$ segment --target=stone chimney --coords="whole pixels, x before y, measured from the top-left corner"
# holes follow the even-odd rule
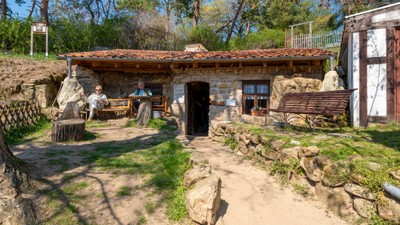
[[[185,50],[183,51],[188,52],[208,52],[208,51],[202,44],[198,43],[197,44],[193,44],[185,45]]]

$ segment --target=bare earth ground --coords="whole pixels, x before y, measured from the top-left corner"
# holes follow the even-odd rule
[[[37,214],[42,220],[50,217],[59,224],[74,224],[74,221],[67,221],[57,220],[57,210],[62,210],[72,202],[78,209],[77,217],[79,221],[91,224],[142,224],[145,217],[145,224],[174,224],[166,219],[164,206],[154,208],[156,212],[149,214],[144,207],[150,203],[157,205],[160,195],[149,187],[144,185],[146,177],[126,174],[115,174],[110,171],[102,171],[94,165],[86,164],[82,161],[83,157],[81,153],[85,151],[95,151],[94,144],[103,143],[115,143],[139,141],[143,143],[156,139],[162,138],[163,134],[156,130],[147,128],[125,128],[126,118],[117,120],[109,120],[112,126],[97,128],[89,128],[88,130],[99,135],[95,140],[89,141],[62,143],[51,143],[50,134],[36,141],[12,147],[14,155],[35,165],[34,176],[44,178],[43,182],[37,184],[38,189],[44,191],[51,189],[56,190],[64,190],[71,182],[78,183],[88,183],[89,185],[78,192],[80,201],[65,195],[64,202],[56,204],[49,203],[49,197],[32,194],[26,196],[33,199],[37,208]],[[304,225],[318,224],[331,225],[346,224],[337,217],[325,211],[321,203],[304,198],[290,190],[290,188],[280,186],[276,180],[265,171],[253,165],[242,156],[236,155],[227,147],[212,141],[205,137],[196,137],[191,139],[191,144],[211,165],[214,173],[222,179],[222,200],[217,225]],[[116,195],[121,186],[130,186],[130,195],[122,196]],[[76,175],[70,180],[64,178],[69,175]],[[192,224],[191,222],[185,221],[180,224]],[[62,169],[63,165],[67,167]]]

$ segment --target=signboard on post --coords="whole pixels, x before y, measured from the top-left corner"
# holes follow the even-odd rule
[[[174,96],[173,103],[184,103],[185,101],[185,94],[184,96],[185,90],[185,85],[183,84],[175,84],[174,87]]]
[[[31,40],[30,51],[30,55],[33,56],[33,35],[36,34],[42,34],[46,35],[46,51],[45,55],[47,59],[48,55],[48,27],[46,23],[42,22],[33,22],[31,28]]]

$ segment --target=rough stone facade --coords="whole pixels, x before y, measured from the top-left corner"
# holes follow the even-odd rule
[[[136,89],[136,84],[138,80],[142,80],[149,84],[162,84],[162,94],[170,97],[169,108],[172,116],[177,118],[180,126],[184,133],[186,133],[187,112],[187,95],[183,101],[177,101],[174,97],[174,89],[176,85],[186,85],[192,82],[203,82],[208,84],[210,104],[209,111],[209,121],[241,121],[242,117],[242,81],[261,80],[270,82],[271,93],[270,94],[270,107],[276,107],[284,94],[291,92],[319,91],[322,84],[323,76],[323,65],[311,65],[309,66],[297,66],[293,67],[287,66],[266,67],[258,68],[249,67],[239,68],[235,67],[229,68],[207,68],[186,70],[174,70],[172,74],[162,73],[157,74],[135,73],[103,72],[98,72],[82,67],[76,67],[73,73],[87,94],[92,93],[96,85],[102,85],[104,93],[110,98],[121,98],[126,97]],[[236,106],[226,106],[226,100],[234,100]],[[263,119],[258,119],[257,123],[263,123]]]

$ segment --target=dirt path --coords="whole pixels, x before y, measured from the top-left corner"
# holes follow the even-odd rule
[[[212,171],[220,177],[222,181],[222,186],[220,214],[216,225],[308,225],[315,224],[334,225],[347,224],[334,215],[325,211],[324,207],[319,202],[304,199],[303,197],[293,192],[287,187],[281,187],[273,177],[269,176],[267,172],[256,167],[249,161],[238,155],[233,154],[229,147],[220,144],[212,141],[206,137],[197,137],[193,138],[189,138],[193,147],[209,162],[212,167]]]

